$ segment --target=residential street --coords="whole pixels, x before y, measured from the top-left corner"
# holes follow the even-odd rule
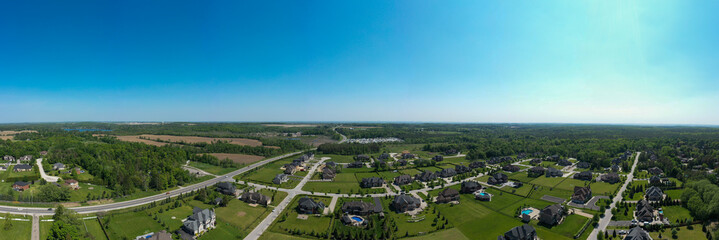
[[[623,197],[623,193],[626,189],[627,185],[633,180],[633,175],[637,165],[639,156],[642,153],[638,151],[630,172],[627,176],[627,178],[625,182],[620,189],[616,195],[613,201],[610,205],[610,207],[605,210],[605,216],[599,220],[599,227],[594,229],[591,233],[588,238],[590,240],[597,240],[597,235],[600,230],[605,231],[610,222],[613,215],[611,210],[615,208],[617,203],[621,201]]]

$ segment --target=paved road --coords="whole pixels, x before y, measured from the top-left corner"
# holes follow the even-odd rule
[[[38,165],[40,174],[42,175],[40,176],[48,182],[57,182],[59,179],[59,177],[53,176],[48,176],[45,172],[43,168],[42,163],[43,159],[42,158],[38,158],[37,160],[36,158],[36,164]]]
[[[39,218],[37,215],[33,215],[32,220],[32,225],[31,240],[40,240],[39,220]]]
[[[594,229],[591,233],[588,238],[590,240],[597,240],[597,235],[600,230],[605,231],[610,222],[613,215],[611,210],[616,207],[616,204],[621,201],[623,197],[623,193],[626,189],[627,185],[631,182],[634,176],[633,175],[637,165],[639,156],[642,153],[638,151],[630,172],[627,176],[627,178],[625,182],[617,193],[613,201],[610,205],[605,211],[604,217],[600,219],[599,223],[599,227]]]
[[[79,207],[69,208],[81,214],[100,212],[121,209],[143,205],[152,202],[165,199],[169,197],[174,197],[180,194],[188,193],[195,190],[214,185],[222,181],[230,180],[234,176],[279,159],[299,154],[302,152],[295,152],[280,156],[263,160],[224,175],[196,184],[170,191],[166,193],[138,199],[100,205]],[[53,210],[46,208],[27,207],[7,206],[0,206],[0,213],[4,213],[8,212],[12,214],[29,215],[50,215],[55,214]]]

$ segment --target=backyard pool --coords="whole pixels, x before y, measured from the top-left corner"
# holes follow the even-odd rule
[[[480,196],[484,196],[488,194],[483,192],[478,194],[482,195]]]
[[[521,214],[526,214],[528,215],[532,213],[534,211],[530,209],[526,209],[528,210],[523,210],[522,209]]]
[[[360,217],[355,216],[351,217],[352,219],[360,223],[364,222],[362,221],[364,220]]]

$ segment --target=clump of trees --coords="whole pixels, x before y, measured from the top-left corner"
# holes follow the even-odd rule
[[[713,184],[707,180],[700,180],[702,181],[693,182],[686,184],[686,189],[681,196],[682,202],[695,218],[699,220],[716,219],[719,215],[719,186]]]

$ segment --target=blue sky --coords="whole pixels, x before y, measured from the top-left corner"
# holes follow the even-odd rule
[[[719,16],[718,1],[363,1],[353,1],[13,1],[0,4],[0,122],[103,121],[390,121],[696,124],[719,124]]]

